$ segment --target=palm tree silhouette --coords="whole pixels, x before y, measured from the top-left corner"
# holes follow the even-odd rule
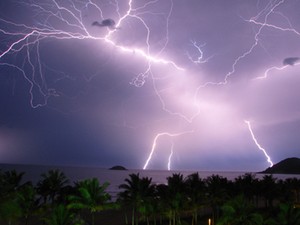
[[[230,183],[227,178],[221,177],[223,176],[215,175],[214,174],[209,177],[206,178],[205,181],[207,188],[207,198],[210,205],[212,209],[212,225],[214,225],[219,215],[220,208],[226,201],[229,197],[230,189]]]
[[[246,199],[245,200],[249,201],[249,202],[254,204],[254,203],[258,204],[258,182],[259,182],[257,178],[255,178],[255,174],[251,173],[245,173],[244,175],[236,177],[234,181],[235,191],[236,193],[234,194],[239,194],[243,195]]]
[[[106,189],[109,185],[109,183],[105,183],[101,186],[97,178],[92,178],[94,179],[87,179],[78,183],[77,185],[77,189],[78,191],[77,195],[71,195],[69,198],[70,202],[69,207],[71,209],[86,209],[90,212],[91,216],[91,221],[92,225],[96,224],[95,223],[95,213],[103,210],[107,208],[108,201],[112,198],[110,196],[106,191]]]
[[[294,204],[286,203],[284,204],[280,204],[279,209],[280,209],[276,220],[278,225],[299,225],[300,223],[300,209],[295,207]]]
[[[130,174],[129,177],[131,178],[126,178],[125,181],[126,183],[120,185],[119,188],[124,190],[119,194],[119,201],[125,206],[130,206],[132,210],[132,220],[131,218],[132,225],[139,225],[139,214],[145,217],[149,224],[149,217],[152,212],[154,212],[153,203],[155,190],[155,186],[152,183],[152,178],[144,177],[140,179],[139,174]]]
[[[15,221],[22,217],[22,209],[19,204],[18,200],[18,196],[17,194],[20,189],[25,184],[21,184],[24,173],[20,173],[15,170],[10,170],[12,171],[6,171],[4,172],[0,171],[0,219],[7,224],[11,224]]]
[[[0,188],[1,194],[2,196],[6,194],[16,190],[21,187],[21,183],[24,175],[26,173],[22,172],[20,173],[15,170],[11,170],[11,171],[0,172]]]
[[[66,225],[83,224],[81,220],[64,205],[62,204],[58,204],[60,205],[55,206],[52,211],[44,220],[45,221],[47,225]]]
[[[198,224],[198,213],[199,209],[201,209],[205,203],[205,181],[200,178],[198,173],[193,173],[186,178],[185,182],[188,200],[188,203],[189,207],[192,211],[192,225],[194,225]]]
[[[263,217],[259,214],[254,212],[254,208],[252,204],[242,195],[240,195],[225,203],[222,207],[222,215],[219,219],[217,223],[217,225],[238,225],[242,224],[257,225],[262,225],[263,223]]]
[[[287,178],[287,179],[283,181],[279,181],[281,185],[280,185],[282,188],[281,192],[284,198],[284,201],[289,203],[293,203],[299,205],[300,203],[300,179],[294,178]]]
[[[45,205],[48,201],[52,204],[54,204],[61,194],[64,187],[65,188],[69,182],[67,178],[64,173],[56,169],[57,170],[50,170],[46,173],[41,174],[42,179],[37,184],[37,191],[43,199]]]
[[[167,178],[167,186],[164,188],[161,187],[162,191],[160,192],[163,193],[162,200],[166,203],[164,203],[166,207],[169,219],[169,224],[171,225],[180,224],[181,222],[180,212],[183,210],[186,205],[187,202],[186,187],[183,176],[182,174],[173,174],[172,176],[168,177]]]
[[[278,180],[271,175],[265,175],[261,181],[260,179],[260,188],[262,197],[265,199],[265,206],[268,207],[273,207],[273,201],[275,198],[275,197],[279,195],[279,190],[280,192],[279,185],[278,187],[276,180]]]
[[[32,184],[31,183],[27,183],[29,184],[23,186],[23,187],[18,190],[17,195],[18,203],[22,210],[22,217],[23,215],[25,225],[29,224],[28,223],[29,217],[36,212],[39,206],[39,201],[36,197],[36,190]]]

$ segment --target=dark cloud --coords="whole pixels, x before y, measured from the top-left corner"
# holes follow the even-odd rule
[[[107,27],[111,29],[115,29],[115,21],[112,19],[105,19],[101,21],[103,22],[99,23],[98,21],[94,21],[92,24],[92,26],[105,27]]]
[[[285,58],[283,61],[283,65],[289,65],[293,66],[297,61],[299,61],[300,58],[298,57],[287,57],[289,58]]]
[[[115,164],[122,164],[130,168],[142,168],[152,147],[153,141],[157,134],[163,132],[178,133],[188,131],[193,133],[175,137],[163,136],[157,139],[156,148],[148,169],[165,169],[172,146],[174,151],[172,169],[196,169],[261,171],[269,166],[264,156],[254,143],[244,120],[249,120],[259,143],[266,149],[275,162],[285,157],[300,157],[298,132],[300,125],[299,58],[285,56],[296,56],[300,52],[299,31],[293,32],[290,24],[298,24],[300,0],[283,1],[277,5],[277,1],[229,0],[202,0],[176,1],[157,0],[152,2],[132,0],[133,10],[129,12],[128,0],[105,1],[100,0],[86,1],[71,0],[67,1],[35,0],[16,0],[12,1],[0,1],[0,54],[8,53],[0,57],[0,161],[5,162],[89,165],[109,167]],[[142,86],[136,87],[132,82],[137,76]],[[289,31],[281,31],[277,26],[289,27]],[[115,30],[120,18],[122,29]],[[93,22],[92,18],[100,17],[105,19]],[[262,21],[267,21],[270,26],[263,27]],[[182,69],[175,68],[175,64]]]

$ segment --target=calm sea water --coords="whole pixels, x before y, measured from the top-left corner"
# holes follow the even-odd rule
[[[120,184],[124,183],[124,180],[129,177],[129,174],[135,173],[139,173],[141,177],[151,177],[153,183],[158,184],[162,184],[166,183],[166,178],[171,175],[175,173],[181,173],[185,177],[195,172],[198,172],[200,177],[203,179],[212,175],[217,174],[230,180],[234,180],[237,176],[243,175],[248,172],[241,172],[233,171],[235,172],[223,171],[168,171],[146,170],[128,170],[124,171],[116,170],[110,170],[101,168],[83,167],[42,166],[24,165],[13,165],[7,164],[1,165],[0,163],[0,169],[3,171],[15,169],[19,172],[25,172],[24,179],[25,181],[30,180],[34,183],[39,182],[41,173],[45,173],[51,169],[58,169],[64,172],[71,182],[83,180],[89,178],[97,178],[101,184],[105,182],[109,182],[110,184],[107,190],[114,198],[120,190],[118,188]],[[274,178],[285,180],[283,179],[294,177],[300,179],[300,175],[280,174],[274,174]],[[256,178],[260,179],[266,174],[256,174]]]

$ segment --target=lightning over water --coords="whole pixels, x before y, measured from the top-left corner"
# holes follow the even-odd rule
[[[171,164],[172,158],[174,151],[174,145],[172,142],[170,154],[168,158],[168,171],[172,170],[171,169]]]
[[[184,131],[186,132],[174,133],[170,133],[166,132],[158,133],[155,137],[153,141],[151,149],[148,157],[143,167],[144,170],[147,169],[148,165],[149,164],[156,149],[157,145],[158,139],[165,136],[172,138],[188,134],[193,133],[193,131]],[[173,143],[172,145],[171,152],[171,156],[169,156],[168,161],[168,169],[170,165],[170,161],[172,157],[173,151]]]
[[[16,0],[0,3],[0,157],[5,162],[39,163],[86,164],[109,166],[122,163],[134,168],[153,169],[170,169],[211,168],[212,163],[219,169],[262,170],[265,164],[255,162],[256,152],[248,152],[249,137],[263,153],[270,166],[285,157],[299,157],[300,140],[295,131],[300,126],[299,87],[300,44],[299,0],[270,0],[214,1],[192,0],[188,2],[173,0],[67,0]],[[243,137],[245,127],[240,125],[245,117],[264,125],[268,138],[274,141],[271,146],[261,146],[254,135],[250,121],[245,121],[251,136]],[[164,165],[160,165],[155,156],[161,156]],[[272,161],[266,149],[272,149]],[[178,160],[173,162],[175,148]],[[164,145],[164,141],[170,141],[172,146]],[[241,159],[247,154],[247,164]]]
[[[267,153],[267,152],[258,142],[253,132],[250,121],[245,120],[245,122],[247,125],[252,138],[255,144],[258,148],[259,149],[262,151],[266,158],[268,163],[269,163],[271,168],[273,165],[273,163],[270,157]]]

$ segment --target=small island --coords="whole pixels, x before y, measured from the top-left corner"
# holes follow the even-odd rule
[[[289,158],[285,159],[261,172],[261,173],[274,174],[300,174],[300,159],[295,157],[291,158]]]
[[[118,165],[112,167],[108,170],[127,170],[125,167]]]

